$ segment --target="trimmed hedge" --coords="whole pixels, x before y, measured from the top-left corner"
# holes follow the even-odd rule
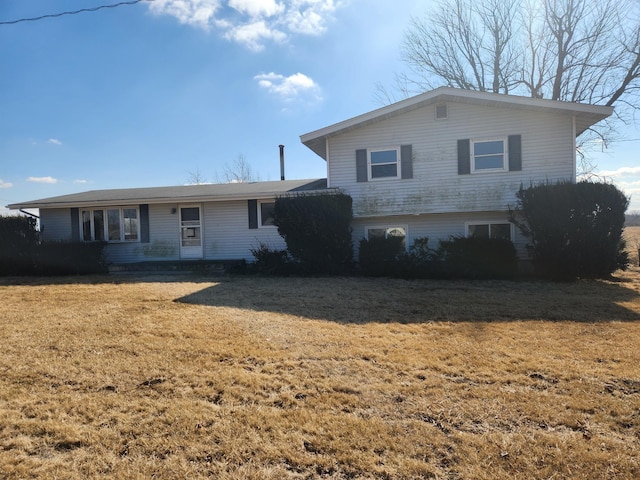
[[[34,259],[35,273],[39,275],[51,276],[56,275],[78,275],[100,273],[106,273],[108,270],[104,255],[104,249],[107,242],[46,242],[39,245],[34,252]]]
[[[517,253],[512,242],[502,239],[453,237],[448,240],[441,240],[437,249],[433,249],[428,246],[428,238],[417,238],[406,253],[401,238],[397,237],[363,239],[360,243],[360,271],[366,276],[385,276],[407,278],[454,278],[477,279],[508,279],[516,276],[518,263]]]
[[[449,240],[441,241],[439,249],[445,274],[449,278],[484,279],[509,279],[516,277],[518,265],[518,259],[515,247],[511,241],[504,239],[500,239],[469,237],[454,237]]]
[[[353,267],[353,247],[351,235],[352,207],[352,198],[345,194],[298,194],[276,198],[274,210],[274,222],[286,243],[288,253],[297,264],[301,273],[324,274],[342,274],[350,272]]]
[[[39,239],[39,235],[36,229],[36,219],[24,216],[0,216],[0,275],[4,276],[11,275],[30,275],[35,273],[33,258],[33,254],[38,245]]]
[[[0,275],[4,276],[13,275],[61,275],[103,273],[107,272],[107,267],[104,255],[104,248],[106,243],[94,242],[90,243],[78,242],[39,242],[39,234],[36,228],[36,219],[22,216],[0,217]]]
[[[398,276],[401,272],[401,260],[404,255],[404,238],[400,237],[391,236],[387,237],[373,237],[369,239],[362,239],[359,244],[359,263],[362,274],[369,276]]]
[[[517,194],[518,201],[510,219],[530,241],[534,265],[538,274],[544,277],[557,280],[570,280],[581,277],[605,278],[618,269],[626,269],[629,260],[622,235],[629,199],[612,184],[602,183],[580,182],[576,184],[565,182],[554,184],[545,184],[521,188]]]

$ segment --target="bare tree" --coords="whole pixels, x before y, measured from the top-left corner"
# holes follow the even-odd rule
[[[444,85],[481,91],[516,94],[539,98],[615,106],[616,116],[611,123],[585,134],[581,142],[583,148],[595,138],[601,146],[614,139],[615,123],[629,120],[639,106],[640,80],[640,1],[633,0],[442,0],[424,18],[412,18],[401,48],[401,57],[408,68],[408,73],[397,75],[392,93],[379,84],[377,95],[379,101],[386,102]]]
[[[247,160],[244,154],[239,154],[232,162],[231,164],[225,164],[221,180],[219,179],[222,183],[242,183],[260,181],[260,175],[254,172],[250,164]]]
[[[206,178],[201,172],[198,167],[195,171],[196,172],[190,171],[188,171],[187,184],[188,185],[199,185],[208,183]]]

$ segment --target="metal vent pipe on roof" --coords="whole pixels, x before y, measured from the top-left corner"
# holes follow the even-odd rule
[[[280,165],[281,181],[285,181],[284,164],[284,145],[280,144],[282,145],[279,145],[280,157]]]

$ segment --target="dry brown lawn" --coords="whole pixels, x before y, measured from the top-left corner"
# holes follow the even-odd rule
[[[264,278],[235,276],[207,277],[190,275],[0,280],[0,478],[62,478],[375,479],[640,479],[640,269],[633,268],[612,281],[583,281],[575,283],[515,282],[452,282],[346,278]]]
[[[629,251],[631,264],[636,266],[640,266],[640,226],[635,226],[631,227],[626,227],[623,235],[627,242],[627,250]]]

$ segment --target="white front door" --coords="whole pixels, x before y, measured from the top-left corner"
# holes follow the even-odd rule
[[[182,205],[179,207],[180,217],[180,257],[183,259],[200,259],[203,257],[202,224],[201,205]]]

